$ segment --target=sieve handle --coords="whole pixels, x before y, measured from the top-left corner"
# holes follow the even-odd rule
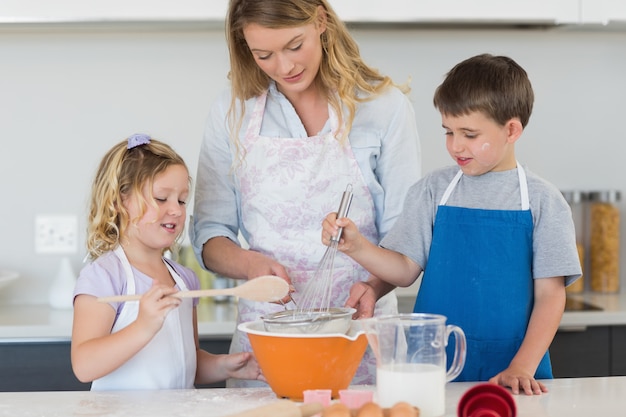
[[[337,219],[347,217],[348,213],[352,200],[353,195],[352,190],[352,185],[348,184],[343,194],[337,214]],[[331,237],[331,241],[338,242],[340,240],[343,228],[339,228],[337,234]]]

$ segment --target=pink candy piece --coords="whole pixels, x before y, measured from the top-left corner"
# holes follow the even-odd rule
[[[332,392],[330,389],[319,389],[315,390],[303,390],[303,403],[321,403],[324,408],[330,405]]]
[[[352,390],[348,389],[346,390],[340,390],[339,392],[340,402],[347,406],[348,408],[353,409],[359,409],[363,405],[368,402],[372,402],[373,398],[373,391],[363,390]]]

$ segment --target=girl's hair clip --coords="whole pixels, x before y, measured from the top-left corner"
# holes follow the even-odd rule
[[[143,134],[134,134],[127,138],[128,142],[127,149],[131,149],[136,147],[138,146],[145,145],[150,143],[151,138],[149,135]]]

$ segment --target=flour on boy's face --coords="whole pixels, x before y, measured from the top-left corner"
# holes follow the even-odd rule
[[[516,163],[514,152],[514,143],[519,134],[511,136],[516,127],[510,124],[519,122],[513,120],[502,126],[479,112],[473,112],[469,114],[458,116],[442,115],[442,125],[445,130],[447,150],[465,175],[476,176],[492,171],[503,171],[516,168]]]

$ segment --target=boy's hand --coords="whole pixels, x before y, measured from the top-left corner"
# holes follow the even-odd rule
[[[348,218],[337,219],[337,213],[329,213],[323,221],[322,226],[322,243],[327,246],[329,246],[331,242],[331,238],[337,235],[340,228],[343,228],[341,237],[338,243],[337,249],[344,253],[349,254],[359,249],[362,236],[358,230],[357,226]]]
[[[547,387],[542,383],[534,379],[533,375],[521,369],[508,368],[490,379],[488,382],[511,388],[512,393],[517,395],[522,391],[527,395],[539,395],[548,392]]]

